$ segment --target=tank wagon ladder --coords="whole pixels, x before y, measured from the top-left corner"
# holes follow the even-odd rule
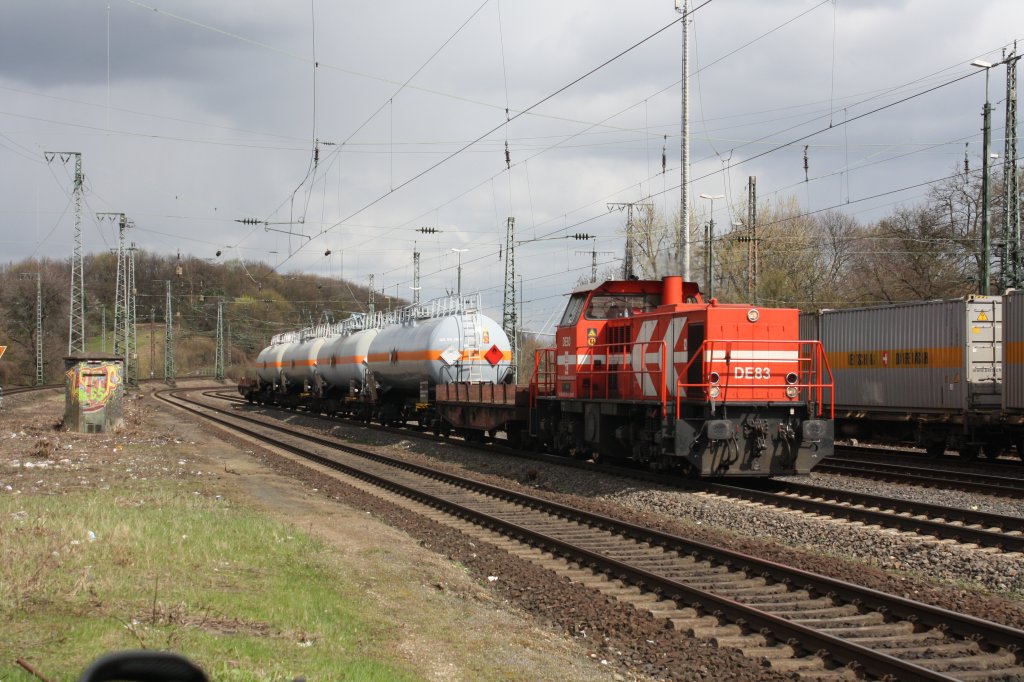
[[[468,361],[468,371],[467,382],[482,382],[482,377],[479,360],[480,354],[480,342],[481,332],[478,311],[474,306],[466,309],[463,317],[464,325],[465,355],[464,362]]]

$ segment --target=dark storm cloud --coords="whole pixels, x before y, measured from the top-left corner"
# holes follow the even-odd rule
[[[0,78],[37,88],[104,84],[107,78],[108,40],[108,3],[97,0],[5,0],[0,11]],[[225,36],[130,3],[110,2],[109,17],[110,80],[210,78],[219,62],[210,55],[246,49],[244,44]],[[267,36],[269,28],[242,14],[232,21],[231,30],[257,40]],[[203,20],[202,7],[197,6],[188,11],[190,18]]]

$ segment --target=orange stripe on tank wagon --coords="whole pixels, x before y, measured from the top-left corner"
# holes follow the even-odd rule
[[[440,361],[442,354],[446,351],[407,351],[395,353],[395,361]],[[485,360],[486,351],[469,351],[463,350],[461,353],[461,360]],[[392,353],[375,353],[368,356],[367,358],[369,362],[390,362],[392,358]],[[502,353],[502,361],[511,361],[512,355],[510,351],[504,350]]]
[[[332,365],[345,364],[358,364],[362,363],[367,359],[366,356],[333,356],[330,360]]]

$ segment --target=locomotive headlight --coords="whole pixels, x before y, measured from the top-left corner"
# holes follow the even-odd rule
[[[720,387],[714,384],[709,391],[709,395],[711,399],[717,399],[720,394]]]
[[[789,385],[793,385],[797,383],[799,377],[795,372],[791,372],[786,375],[786,383]]]
[[[747,311],[747,318],[749,322],[754,323],[758,321],[759,317],[759,312],[756,308],[752,308]]]
[[[708,377],[709,383],[713,385],[717,385],[720,381],[720,375],[716,372],[711,372]]]
[[[797,397],[798,393],[798,388],[795,386],[788,386],[786,389],[786,393],[787,397],[792,399]]]

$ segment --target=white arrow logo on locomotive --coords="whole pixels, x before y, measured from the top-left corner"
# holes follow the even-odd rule
[[[666,332],[671,328],[672,343],[668,355],[667,364],[671,366],[667,377],[669,395],[673,395],[675,391],[676,363],[680,362],[685,363],[687,354],[685,347],[679,352],[679,341],[686,326],[686,317],[671,318],[659,338],[653,338],[659,326],[659,320],[649,320],[642,323],[637,337],[632,349],[631,363],[634,369],[634,377],[644,397],[655,397],[659,394],[652,379],[661,372],[662,354],[661,350]]]

